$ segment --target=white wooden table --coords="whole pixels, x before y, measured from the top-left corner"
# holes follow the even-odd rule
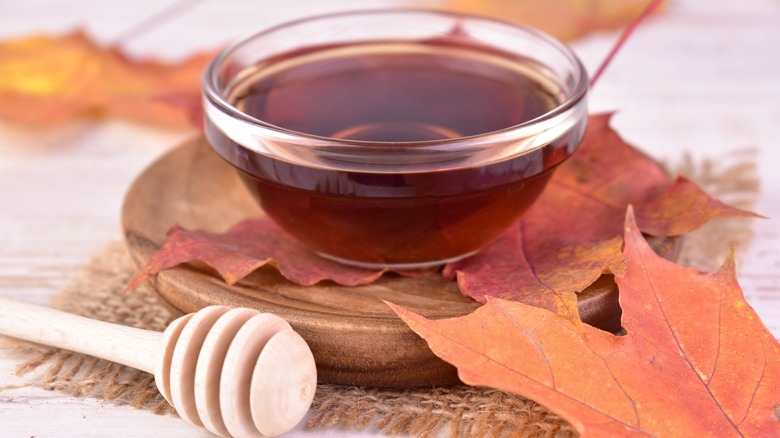
[[[758,161],[763,188],[757,211],[771,217],[780,217],[780,15],[780,3],[776,0],[675,0],[667,12],[640,29],[600,81],[590,101],[594,111],[621,109],[614,122],[625,137],[658,158],[676,160],[687,150],[697,157],[715,157],[739,148],[754,147],[760,150]],[[120,204],[126,188],[139,171],[191,132],[163,131],[113,120],[98,123],[84,122],[59,128],[30,131],[0,124],[0,294],[41,304],[65,285],[103,242],[118,236]],[[293,18],[335,10],[366,8],[366,2],[302,0],[275,3],[252,0],[211,1],[139,0],[128,2],[33,0],[2,0],[0,7],[0,39],[36,32],[64,32],[80,24],[100,41],[108,43],[121,39],[132,54],[177,59],[197,50],[216,47],[270,25]],[[209,435],[180,420],[87,399],[77,399],[42,390],[26,389],[0,393],[0,437],[117,436],[192,437]],[[755,238],[749,250],[741,257],[738,272],[746,296],[775,335],[780,337],[780,230],[777,219],[754,222]],[[617,35],[595,35],[574,45],[586,65],[593,71]],[[0,349],[0,385],[20,382],[12,373],[15,363]],[[382,0],[370,3],[371,8],[415,2]],[[318,436],[344,436],[344,431],[317,432]],[[307,434],[294,430],[293,436]]]

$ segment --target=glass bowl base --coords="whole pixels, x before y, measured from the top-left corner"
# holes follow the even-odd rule
[[[319,252],[316,253],[324,258],[334,261],[341,264],[366,269],[380,270],[385,269],[396,271],[417,270],[435,268],[467,258],[477,253],[479,251],[473,251],[466,254],[440,260],[422,262],[406,263],[376,263],[364,262],[346,259]]]

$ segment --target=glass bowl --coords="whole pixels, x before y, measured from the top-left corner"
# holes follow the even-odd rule
[[[236,169],[265,212],[287,232],[324,257],[360,267],[406,269],[425,268],[460,259],[477,252],[511,228],[540,195],[555,169],[577,149],[587,122],[587,75],[580,61],[565,45],[538,31],[490,19],[442,12],[411,10],[385,10],[333,14],[296,21],[258,33],[224,50],[209,66],[203,84],[206,135],[214,150]]]

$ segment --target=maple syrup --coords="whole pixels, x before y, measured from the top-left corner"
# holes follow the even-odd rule
[[[266,59],[239,72],[223,93],[225,102],[262,131],[263,138],[252,149],[221,120],[223,111],[207,110],[206,134],[215,150],[235,167],[266,213],[283,228],[318,253],[341,261],[364,266],[421,267],[466,256],[487,245],[512,226],[540,195],[556,167],[574,151],[584,133],[584,115],[547,138],[531,140],[513,133],[529,122],[549,116],[569,98],[544,67],[530,59],[478,45],[460,36],[417,41],[386,41],[315,46]]]

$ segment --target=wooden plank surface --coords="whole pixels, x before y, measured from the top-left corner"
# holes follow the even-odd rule
[[[780,217],[780,151],[780,74],[780,3],[774,0],[675,0],[664,15],[645,25],[625,48],[591,95],[593,111],[621,109],[614,122],[625,137],[660,159],[678,160],[687,151],[695,157],[723,156],[735,149],[757,147],[762,193],[757,211],[771,217]],[[103,242],[118,235],[121,198],[133,177],[147,164],[191,133],[161,131],[117,121],[82,123],[49,130],[26,130],[0,125],[0,294],[42,304],[73,277],[76,271]],[[366,7],[364,2],[343,0],[324,2],[311,0],[282,3],[271,9],[251,0],[153,1],[115,2],[28,0],[0,4],[0,39],[38,31],[62,32],[80,24],[106,44],[130,33],[123,45],[134,54],[179,58],[195,50],[215,47],[280,21],[326,11]],[[25,389],[0,393],[0,436],[144,436],[177,437],[208,436],[178,419],[154,416],[145,412],[40,390]],[[754,222],[755,237],[750,249],[739,258],[738,274],[746,296],[775,335],[780,337],[780,228],[776,219]],[[614,33],[593,36],[574,45],[587,67],[594,69],[615,38]],[[0,385],[18,383],[12,372],[15,361],[6,350],[0,350]],[[176,5],[174,12],[146,27],[141,25]],[[371,6],[383,6],[410,2],[381,0]],[[343,431],[333,431],[316,436],[343,436]],[[298,429],[291,436],[307,436]]]

